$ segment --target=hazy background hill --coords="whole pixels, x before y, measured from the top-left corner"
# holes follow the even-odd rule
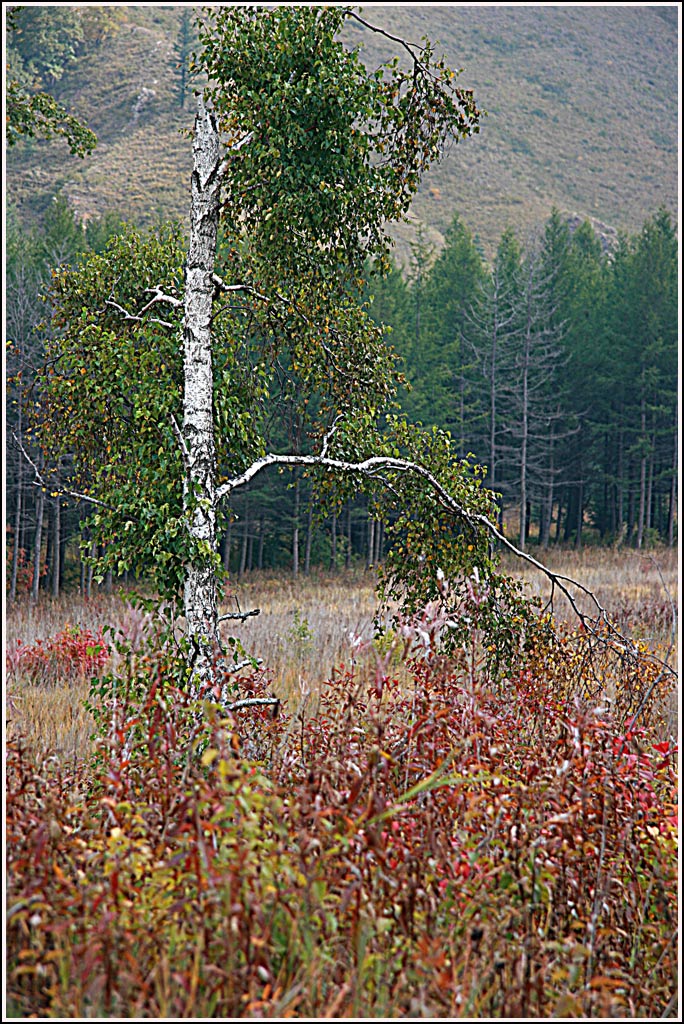
[[[554,205],[566,214],[592,218],[608,240],[618,230],[635,231],[662,205],[678,219],[678,5],[629,7],[611,6],[561,7],[428,5],[365,6],[363,17],[392,33],[417,42],[424,34],[437,41],[453,67],[464,68],[459,83],[474,90],[479,106],[487,111],[480,135],[458,145],[424,182],[413,208],[413,217],[425,225],[430,239],[437,243],[457,210],[489,255],[507,224],[521,232],[544,222]],[[176,47],[182,10],[177,6],[123,8],[126,17],[117,34],[99,51],[83,56],[58,84],[57,98],[93,128],[100,139],[94,154],[83,161],[69,156],[63,143],[24,141],[8,152],[6,190],[23,218],[34,222],[56,194],[62,193],[83,220],[112,209],[138,224],[187,213],[191,147],[183,131],[192,125],[193,99],[179,105]],[[393,52],[389,42],[354,25],[347,33],[371,63]],[[399,227],[397,255],[405,259],[412,228]]]

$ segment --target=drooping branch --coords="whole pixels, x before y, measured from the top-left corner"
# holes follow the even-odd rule
[[[217,491],[218,499],[224,498],[234,490],[245,485],[268,466],[302,466],[320,469],[339,474],[357,475],[387,484],[383,474],[395,472],[417,476],[424,480],[445,510],[471,528],[484,530],[517,557],[541,573],[565,596],[578,620],[589,633],[598,636],[601,628],[605,629],[614,647],[626,654],[637,656],[639,652],[632,640],[624,636],[611,621],[595,594],[582,584],[568,576],[554,572],[527,552],[517,547],[486,516],[464,508],[435,476],[421,464],[407,459],[388,456],[372,456],[359,462],[347,461],[327,456],[329,435],[324,439],[322,453],[309,455],[270,453],[257,460],[243,472],[223,484]],[[597,614],[592,617],[584,613],[578,604],[571,587],[583,594],[593,603]],[[668,665],[663,665],[663,672],[672,672]],[[336,421],[331,431],[338,425]]]
[[[422,66],[420,59],[418,55],[423,48],[416,44],[412,44],[400,37],[394,35],[386,30],[379,27],[368,22],[364,19],[356,12],[350,9],[349,16],[365,28],[397,44],[407,52],[414,63]]]

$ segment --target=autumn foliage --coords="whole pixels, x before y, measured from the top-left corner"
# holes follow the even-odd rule
[[[109,648],[101,630],[95,633],[88,629],[67,624],[61,631],[44,639],[38,639],[29,645],[19,640],[7,651],[6,668],[10,678],[20,673],[24,678],[36,684],[64,684],[80,679],[88,679],[100,672],[109,658]]]
[[[68,765],[47,757],[38,767],[19,739],[12,739],[7,753],[8,1009],[16,1016],[268,1017],[427,1016],[443,1017],[666,1016],[677,991],[677,749],[659,732],[655,704],[633,724],[634,702],[643,688],[631,669],[631,698],[610,704],[588,686],[581,635],[538,645],[496,679],[476,657],[444,659],[432,643],[438,620],[427,612],[418,622],[404,624],[393,640],[356,650],[354,663],[341,666],[317,696],[303,692],[297,708],[246,708],[228,716],[209,700],[193,704],[183,684],[185,669],[168,653],[130,652],[124,674],[97,682],[99,737],[91,763]],[[265,692],[261,675],[240,679],[240,694]]]

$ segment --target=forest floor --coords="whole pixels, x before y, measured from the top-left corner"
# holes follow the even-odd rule
[[[225,612],[260,610],[259,615],[231,625],[230,633],[239,638],[248,654],[260,659],[274,694],[294,707],[329,678],[335,668],[350,661],[360,644],[372,638],[378,602],[373,572],[356,569],[330,573],[315,570],[309,577],[270,572],[255,572],[228,584],[224,606]],[[75,592],[55,600],[45,596],[34,607],[24,598],[8,609],[6,620],[6,650],[9,656],[6,678],[6,703],[9,721],[39,753],[51,751],[76,759],[88,753],[93,722],[84,705],[90,689],[89,679],[71,676],[65,683],[29,680],[11,668],[11,655],[19,641],[26,646],[79,629],[95,635],[109,627],[124,628],[129,636],[140,629],[145,617],[128,604],[128,593],[122,589],[110,595],[96,593],[88,602]],[[645,642],[654,653],[675,668],[677,664],[678,554],[676,548],[642,551],[587,548],[581,551],[553,549],[544,555],[535,550],[531,553],[555,572],[579,582],[596,596],[613,623],[626,635]],[[550,587],[544,575],[511,556],[504,559],[504,569],[524,580],[527,592],[545,604],[550,596]],[[572,623],[574,614],[565,599],[556,592],[553,605],[556,618]],[[590,612],[589,602],[578,592],[578,603]]]

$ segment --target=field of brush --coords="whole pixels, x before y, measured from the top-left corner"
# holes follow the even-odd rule
[[[570,606],[554,593],[555,635],[530,642],[495,672],[489,667],[473,604],[473,650],[446,660],[433,646],[441,625],[435,610],[399,627],[386,618],[381,639],[374,638],[375,579],[363,571],[299,578],[256,573],[228,586],[223,612],[261,610],[228,630],[259,663],[241,673],[241,692],[279,697],[280,713],[252,707],[227,715],[208,702],[200,716],[183,685],[173,652],[145,641],[150,619],[120,594],[16,604],[6,616],[6,731],[8,1016],[107,1017],[678,1017],[677,854],[678,724],[675,676],[663,667],[677,665],[678,553],[588,550],[548,553],[548,565],[592,591],[630,648],[603,647],[579,627]],[[545,604],[551,595],[546,579],[530,567],[523,575],[528,592]]]
[[[224,612],[259,610],[259,615],[240,623],[230,623],[230,633],[240,638],[247,652],[260,659],[276,696],[296,707],[303,691],[317,690],[337,666],[350,660],[359,639],[369,641],[374,633],[374,617],[378,607],[374,576],[367,571],[333,574],[320,573],[296,579],[286,575],[256,573],[227,586]],[[130,607],[125,590],[111,595],[97,594],[87,603],[76,593],[55,602],[45,597],[36,608],[21,602],[9,609],[6,622],[9,721],[38,752],[57,751],[73,759],[87,755],[94,723],[84,707],[91,685],[87,673],[79,671],[78,655],[68,664],[64,680],[53,680],[49,649],[44,652],[45,667],[28,676],[12,658],[18,643],[28,646],[81,629],[92,639],[109,627],[122,628],[132,637],[141,631],[146,616]],[[676,666],[677,647],[671,647],[678,599],[678,556],[676,550],[660,549],[654,553],[590,548],[582,552],[564,551],[550,553],[548,567],[577,581],[594,593],[617,626],[635,639],[644,639],[658,656]],[[546,603],[551,593],[547,579],[532,567],[524,567],[511,556],[505,568],[525,579],[528,593]],[[554,612],[572,626],[573,614],[562,595],[554,595]],[[591,613],[591,603],[578,594],[579,605]],[[677,726],[673,716],[671,732],[676,736]]]

